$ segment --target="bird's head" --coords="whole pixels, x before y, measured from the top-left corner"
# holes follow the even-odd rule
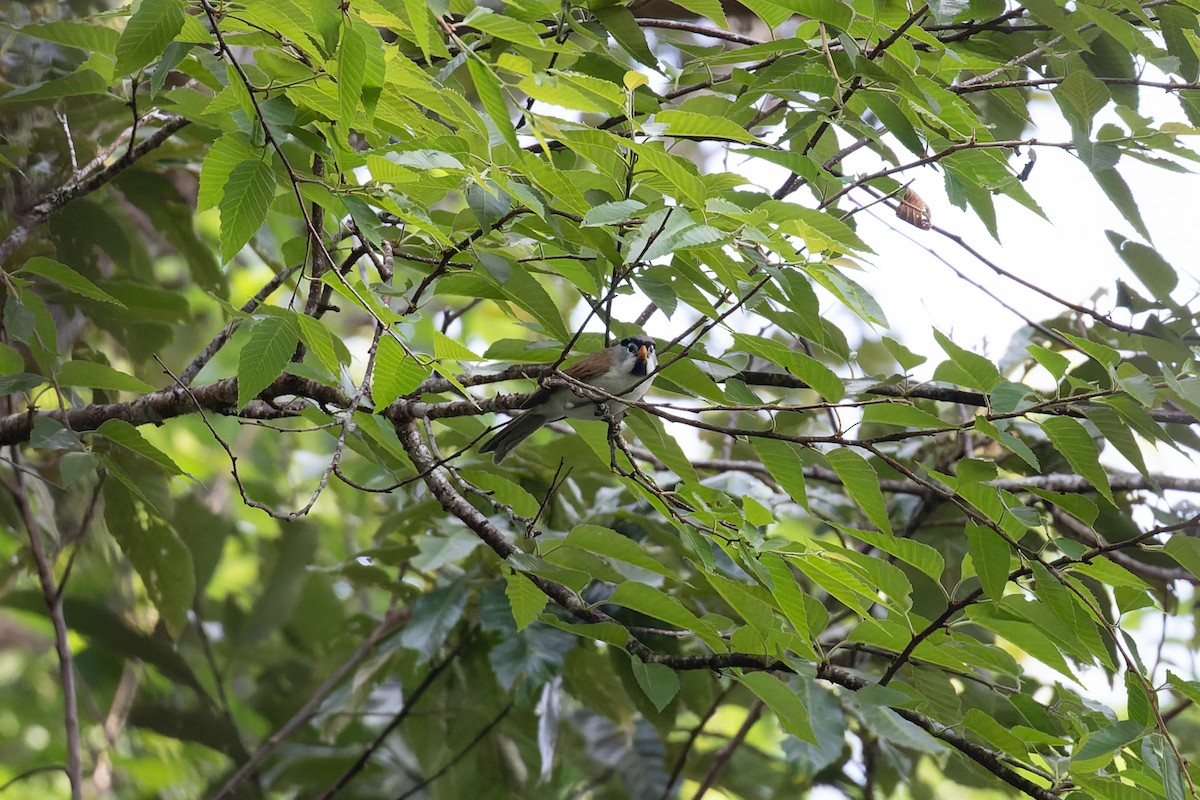
[[[622,364],[626,365],[632,375],[640,377],[647,375],[657,364],[655,353],[655,344],[653,340],[644,336],[632,336],[621,340],[616,347],[616,355]]]

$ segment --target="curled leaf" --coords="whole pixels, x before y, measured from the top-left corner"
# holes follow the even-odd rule
[[[905,192],[896,213],[900,219],[922,230],[929,230],[931,226],[931,215],[929,205],[911,188],[907,188]]]

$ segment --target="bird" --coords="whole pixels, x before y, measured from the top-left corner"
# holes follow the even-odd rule
[[[632,401],[639,401],[648,390],[657,364],[654,340],[644,336],[630,336],[613,345],[590,354],[564,370],[565,375],[615,396]],[[500,464],[516,446],[544,425],[567,418],[578,419],[593,419],[605,415],[600,406],[604,401],[580,396],[569,386],[558,386],[553,388],[542,387],[530,396],[523,406],[526,410],[508,423],[480,448],[483,453],[494,452],[493,463]],[[608,405],[609,413],[618,414],[627,407],[623,404],[611,401]]]

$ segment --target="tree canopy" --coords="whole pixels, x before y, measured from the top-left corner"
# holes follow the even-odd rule
[[[5,2],[0,72],[0,281],[2,285],[0,462],[0,789],[9,797],[853,798],[1028,797],[1044,800],[1176,800],[1200,796],[1200,678],[1194,658],[1200,478],[1161,466],[1160,454],[1200,451],[1196,280],[1167,263],[1123,173],[1133,161],[1183,174],[1198,160],[1186,143],[1200,125],[1200,1],[792,0],[621,2],[350,0],[77,0],[69,4]],[[1043,214],[1032,178],[1046,149],[1070,158],[1123,219],[1122,231],[1093,230],[1124,277],[1068,295],[1045,288],[1045,264],[1008,263],[985,242],[1030,235],[1014,214]],[[906,233],[1023,326],[1000,357],[942,330],[928,353],[899,341],[861,275],[905,267],[870,216]],[[659,365],[651,391],[623,417],[551,425],[497,467],[477,447],[538,382],[581,390],[559,368],[643,328],[657,337]],[[995,293],[1002,286],[1054,303],[1054,315],[1033,317]],[[945,226],[955,206],[983,223],[982,236]],[[1068,132],[1050,141],[1035,118]]]

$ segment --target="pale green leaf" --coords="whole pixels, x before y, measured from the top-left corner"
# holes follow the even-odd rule
[[[181,0],[144,0],[127,24],[116,45],[115,52],[116,58],[115,75],[122,76],[136,72],[161,54],[183,27],[185,3]]]
[[[259,229],[266,217],[276,186],[275,174],[269,161],[262,158],[252,158],[239,163],[230,173],[219,206],[221,214],[221,254],[223,263],[231,260]]]
[[[45,278],[80,296],[125,308],[124,304],[70,267],[57,261],[41,256],[35,256],[27,261],[17,272],[38,275]]]
[[[767,705],[778,719],[784,730],[801,739],[816,743],[816,738],[811,726],[806,707],[792,688],[770,673],[762,672],[747,672],[737,679],[749,689]]]
[[[240,352],[237,372],[238,382],[238,409],[243,408],[278,377],[295,352],[300,338],[300,330],[292,314],[269,315],[257,321],[250,330],[249,338]]]
[[[1115,504],[1106,473],[1099,463],[1099,451],[1095,442],[1082,424],[1070,417],[1057,416],[1047,418],[1041,422],[1041,426],[1055,447],[1067,460],[1075,472],[1086,479],[1111,503]]]
[[[892,530],[885,502],[880,488],[878,476],[870,463],[849,448],[838,448],[825,454],[830,465],[838,475],[850,496],[864,512],[869,520],[882,532],[890,534]]]
[[[114,419],[108,419],[96,429],[95,433],[131,451],[148,459],[161,467],[172,475],[183,475],[183,471],[172,458],[148,442],[134,426],[124,420]]]
[[[534,621],[541,613],[549,598],[524,574],[517,572],[510,572],[506,577],[506,593],[514,620],[518,631],[522,630]]]
[[[98,389],[127,391],[139,393],[154,392],[154,387],[139,379],[106,365],[94,362],[82,361],[66,361],[59,367],[56,375],[58,383],[63,386],[74,386]]]

